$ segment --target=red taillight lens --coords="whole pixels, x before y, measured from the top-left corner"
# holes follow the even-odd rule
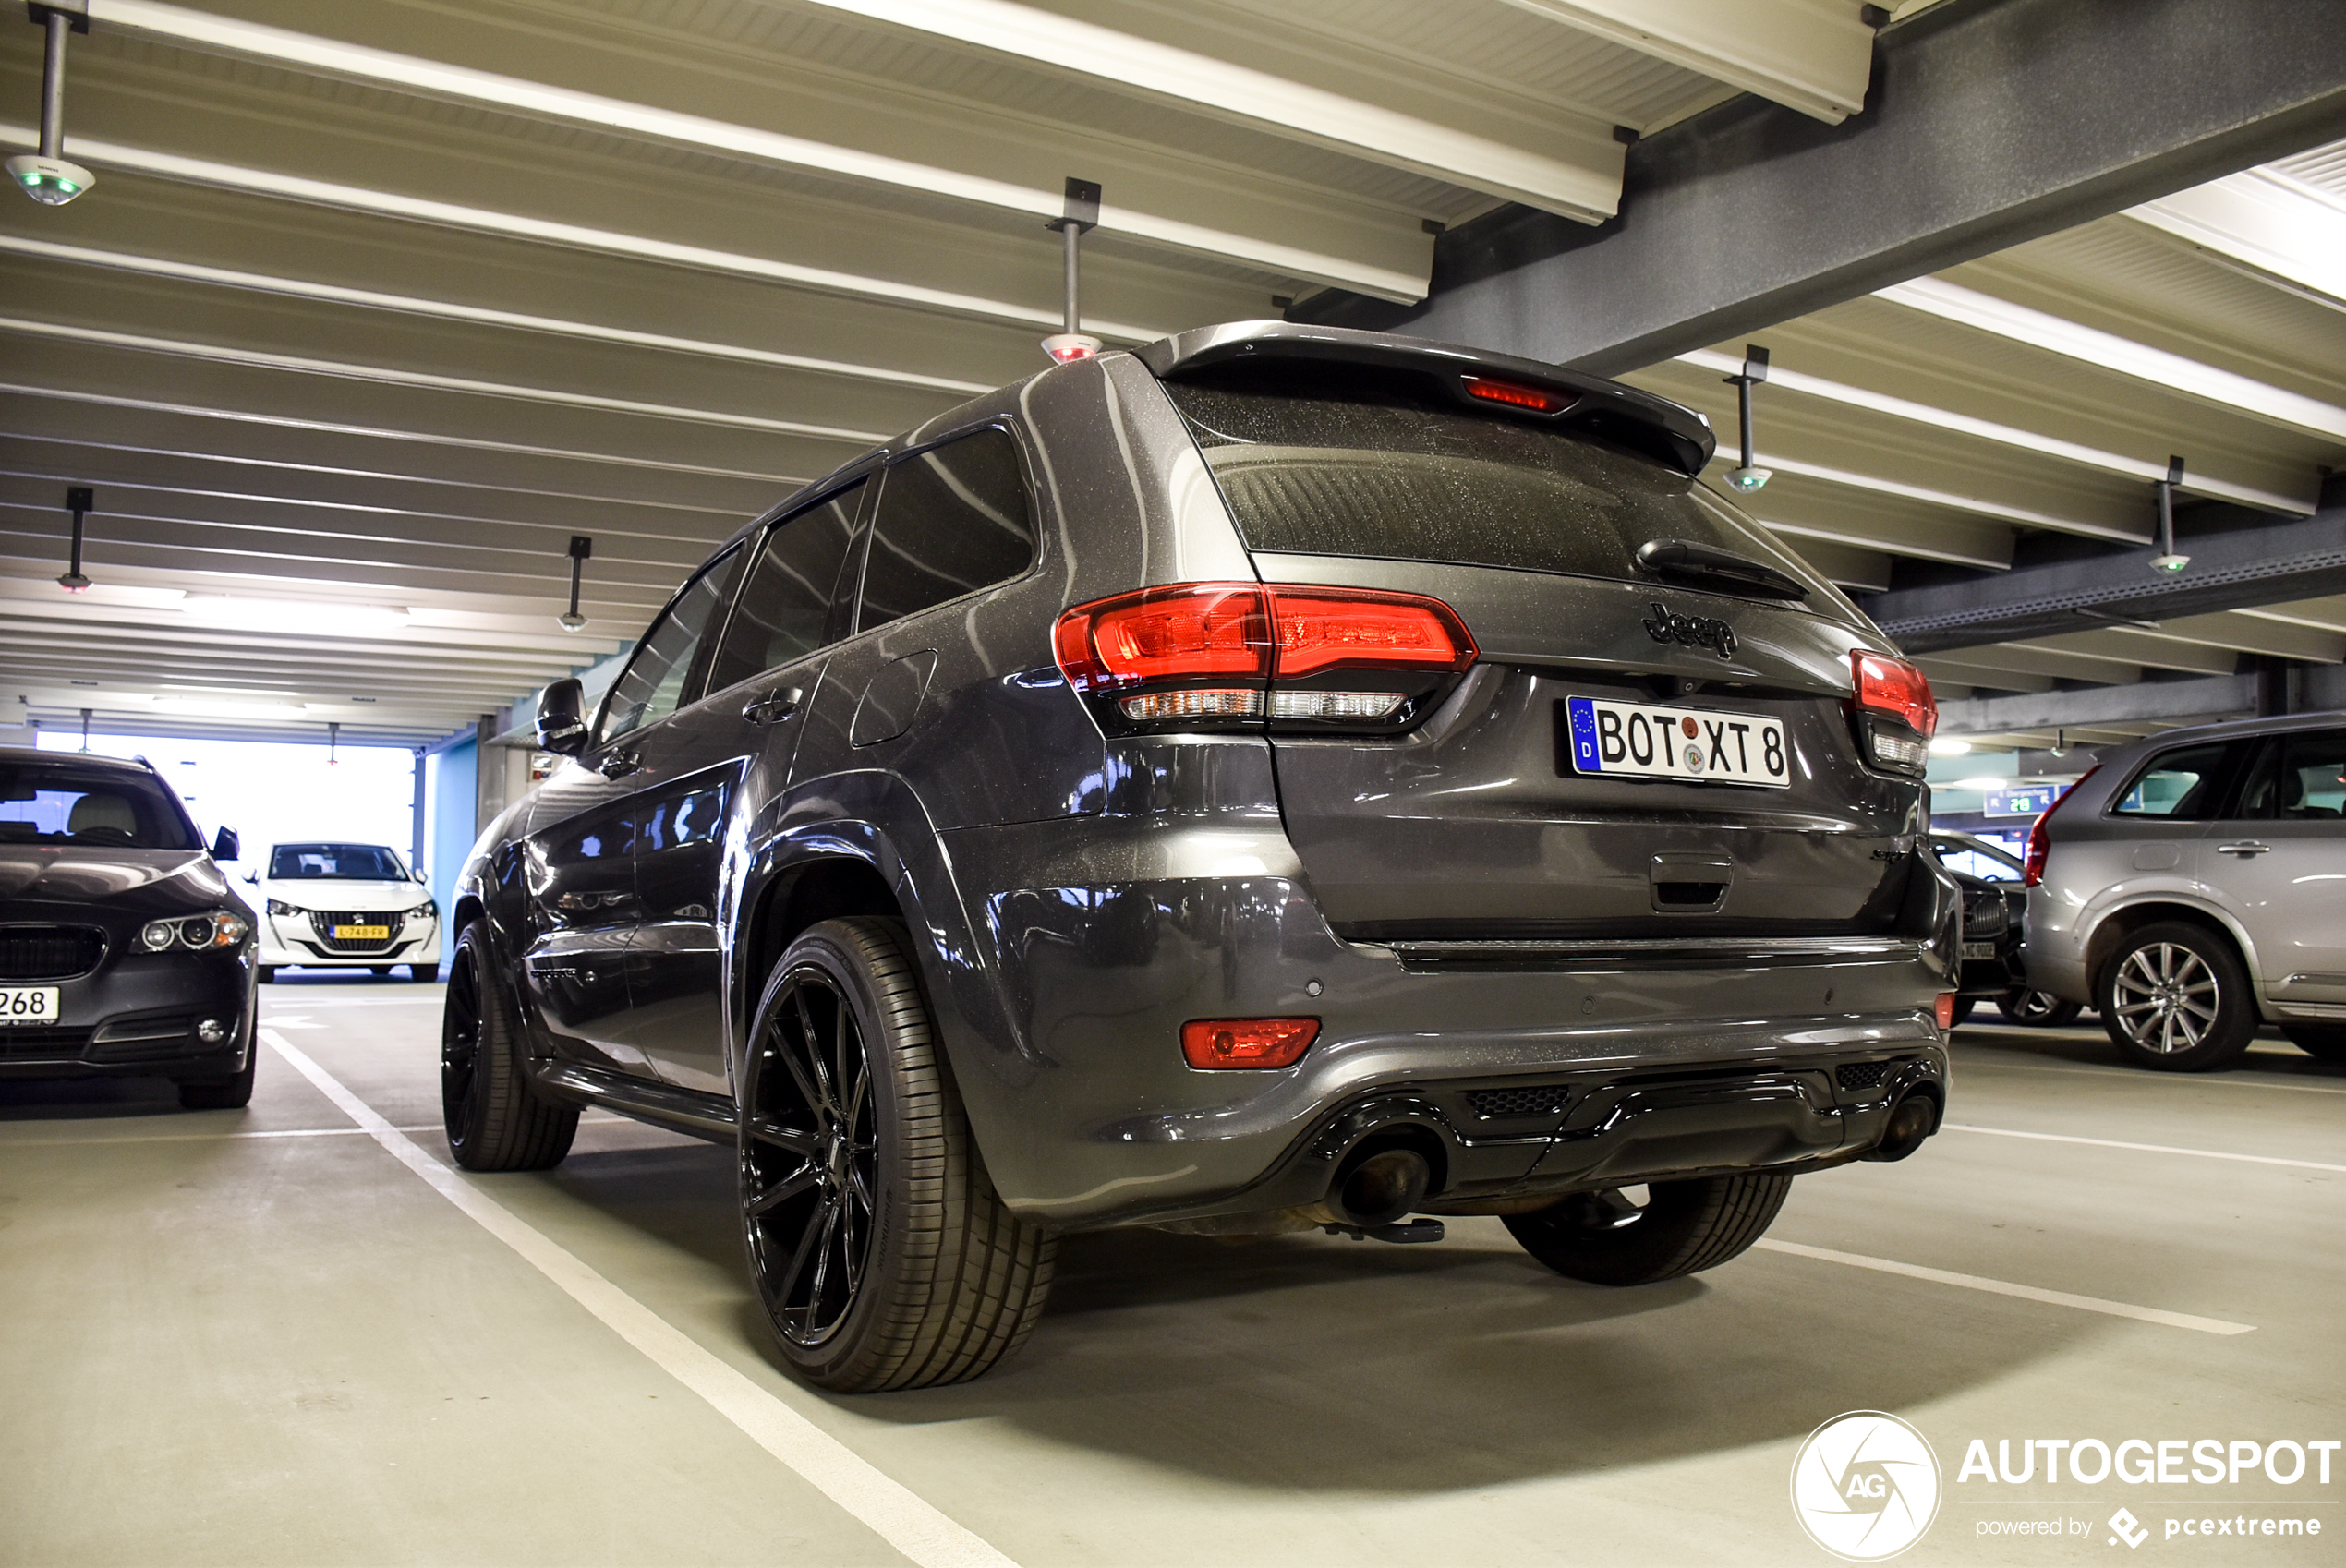
[[[1319,1031],[1319,1019],[1309,1018],[1278,1018],[1271,1019],[1192,1020],[1182,1025],[1181,1039],[1184,1056],[1190,1067],[1200,1069],[1276,1068],[1291,1066],[1305,1054]]]
[[[2072,792],[2098,771],[2099,765],[2095,765],[2057,796],[2050,805],[2033,823],[2026,840],[2024,854],[2024,886],[2033,887],[2040,885],[2049,857],[2050,840],[2048,825],[2050,817]]]
[[[1954,1021],[1954,1015],[1957,999],[1956,993],[1940,993],[1936,997],[1934,1014],[1938,1028],[1943,1031],[1953,1029]]]
[[[1455,672],[1472,665],[1478,649],[1461,621],[1446,603],[1423,596],[1376,590],[1208,582],[1152,588],[1078,606],[1058,618],[1054,646],[1060,668],[1079,692],[1119,692],[1149,686],[1296,680],[1346,669]]]
[[[1518,407],[1542,414],[1559,413],[1570,407],[1578,400],[1574,397],[1530,386],[1469,376],[1463,379],[1463,387],[1469,396],[1484,401]]]
[[[1276,585],[1269,589],[1276,651],[1275,679],[1296,679],[1326,670],[1351,669],[1464,669],[1473,662],[1478,651],[1469,633],[1446,604],[1423,596],[1360,590],[1326,590]]]
[[[1112,691],[1158,682],[1221,678],[1267,679],[1272,638],[1260,585],[1210,582],[1148,589],[1074,608],[1061,615],[1054,633],[1058,662],[1078,691]]]
[[[1851,655],[1857,707],[1899,719],[1926,741],[1935,732],[1937,706],[1926,676],[1917,667],[1900,659],[1862,650],[1853,650]]]

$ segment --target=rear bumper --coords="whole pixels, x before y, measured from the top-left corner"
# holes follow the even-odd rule
[[[1336,937],[1298,878],[1274,875],[1168,879],[1006,891],[973,910],[1007,1007],[1006,1039],[947,1039],[994,1185],[1025,1219],[1079,1230],[1269,1210],[1320,1200],[1328,1173],[1314,1152],[1360,1116],[1415,1117],[1449,1160],[1441,1198],[1614,1185],[1701,1171],[1810,1166],[1855,1156],[1879,1141],[1887,1101],[1838,1088],[1841,1066],[1893,1062],[1943,1097],[1947,1063],[1931,1008],[1953,967],[1953,907],[1928,911],[1918,937],[1670,942],[1360,944]],[[1293,1068],[1195,1071],[1180,1056],[1179,1026],[1192,1019],[1316,1017],[1321,1034]],[[1481,1115],[1474,1094],[1543,1085],[1566,1091],[1547,1125]]]

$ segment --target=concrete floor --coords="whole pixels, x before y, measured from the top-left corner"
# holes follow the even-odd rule
[[[1760,1250],[1699,1278],[1626,1292],[1566,1283],[1530,1262],[1494,1221],[1457,1221],[1441,1246],[1402,1248],[1315,1236],[1240,1243],[1137,1232],[1070,1238],[1048,1317],[1020,1359],[973,1385],[850,1401],[810,1394],[775,1369],[740,1274],[725,1152],[612,1118],[590,1118],[562,1168],[473,1183],[710,1366],[742,1373],[734,1417],[827,1433],[951,1525],[920,1560],[1060,1564],[1830,1562],[1799,1531],[1788,1501],[1788,1467],[1811,1428],[1851,1409],[1895,1412],[1929,1438],[1944,1475],[1944,1506],[1907,1562],[2110,1562],[2109,1517],[2122,1505],[2151,1529],[2145,1550],[2210,1562],[2337,1562],[2346,1528],[2346,1455],[2287,1486],[2250,1469],[2237,1484],[2006,1483],[1956,1475],[1970,1441],[2346,1439],[2346,1074],[2268,1041],[2235,1073],[2183,1079],[2118,1068],[2094,1029],[1962,1032],[1952,1123],[2154,1149],[1949,1130],[1904,1165],[1863,1165],[1801,1180],[1769,1239],[1940,1272],[1922,1278],[1783,1250]],[[901,1562],[833,1468],[806,1480],[632,1342],[397,1159],[272,1048],[248,1112],[182,1114],[162,1085],[0,1083],[0,1563],[871,1563]],[[435,986],[291,977],[263,993],[265,1024],[438,1162]],[[2319,1538],[2166,1538],[2168,1520],[2315,1518]],[[1999,1521],[2068,1518],[2065,1537],[1989,1535]],[[2118,1306],[1999,1295],[1996,1283]]]

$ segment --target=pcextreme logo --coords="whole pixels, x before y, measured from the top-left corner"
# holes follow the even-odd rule
[[[1918,1430],[1900,1418],[1877,1411],[1857,1411],[1838,1416],[1817,1428],[1801,1445],[1792,1466],[1791,1497],[1795,1514],[1808,1536],[1823,1550],[1847,1562],[1872,1562],[1894,1557],[1919,1540],[1936,1517],[1941,1496],[1941,1475],[1935,1453]]]

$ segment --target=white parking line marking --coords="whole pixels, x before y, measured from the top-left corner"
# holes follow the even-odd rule
[[[2045,1289],[1973,1275],[1762,1237],[1755,1248],[1811,1260],[1832,1262],[1929,1282],[2220,1335],[2233,1335],[2255,1332],[2255,1326]]]
[[[172,1141],[207,1141],[368,1135],[369,1129],[360,1126],[342,1128],[246,1130],[236,1131],[15,1140],[0,1135],[0,1150],[103,1144],[115,1145]],[[607,1114],[588,1114],[581,1116],[581,1125],[636,1125],[633,1118]],[[395,1126],[393,1130],[404,1133],[442,1133],[442,1123]]]
[[[787,1404],[686,1335],[452,1170],[429,1156],[304,1053],[263,1027],[260,1035],[284,1058],[389,1152],[496,1238],[503,1242],[579,1304],[741,1429],[745,1435],[922,1568],[1016,1568],[1011,1560],[812,1423]]]
[[[2346,1173],[2346,1164],[2116,1140],[2069,1135],[2057,1135],[1964,1124],[1941,1123],[1941,1129],[2045,1141],[2050,1141],[2117,1149],[2342,1173]]]
[[[2219,1077],[2207,1074],[2170,1075],[2123,1067],[2080,1067],[2035,1063],[2000,1062],[1958,1058],[1963,1070],[2058,1073],[2095,1077],[2106,1081],[2274,1091],[2327,1094],[2346,1094],[2346,1087],[2282,1082],[2249,1078]]]

